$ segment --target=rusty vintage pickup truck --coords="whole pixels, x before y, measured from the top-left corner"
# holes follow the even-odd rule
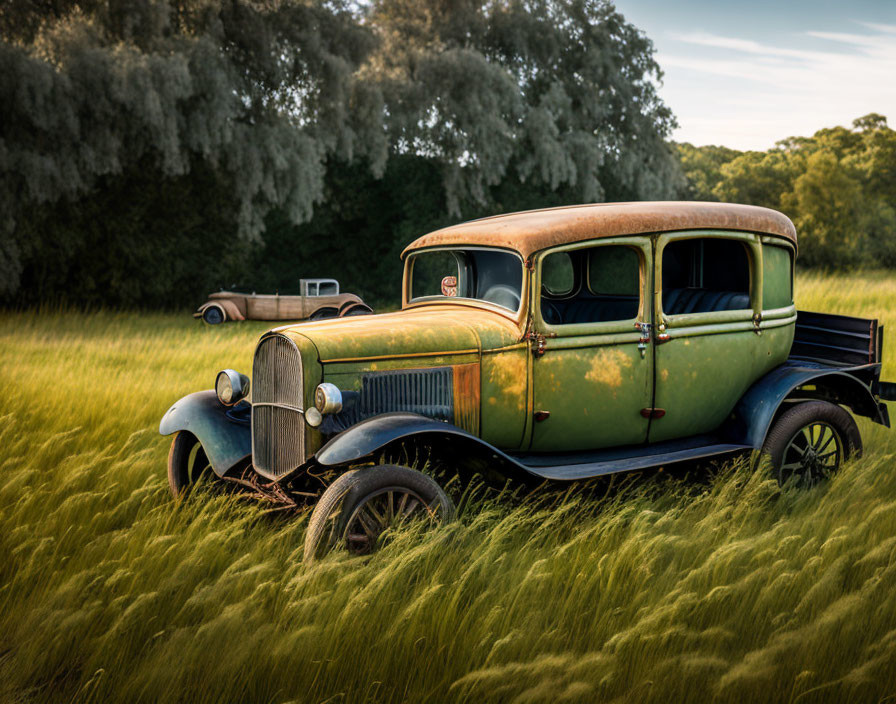
[[[167,472],[173,493],[180,495],[205,471],[274,498],[317,496],[304,547],[307,560],[338,544],[360,553],[376,549],[391,526],[416,516],[437,522],[452,517],[454,504],[433,478],[409,467],[377,463],[381,457],[416,457],[421,447],[465,477],[474,472],[493,481],[562,482],[747,452],[766,457],[780,481],[811,484],[831,474],[863,448],[853,413],[889,426],[886,400],[894,397],[894,385],[880,382],[882,329],[875,320],[795,310],[793,290],[797,237],[792,221],[775,210],[716,203],[662,202],[586,205],[497,216],[450,227],[421,237],[405,249],[402,310],[391,314],[290,325],[263,334],[255,351],[250,402],[249,378],[230,369],[218,373],[215,391],[199,391],[176,402],[161,420],[161,433],[174,435]]]

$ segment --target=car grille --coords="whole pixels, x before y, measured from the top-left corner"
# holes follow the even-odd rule
[[[257,347],[254,360],[251,392],[252,400],[252,427],[253,465],[260,474],[271,479],[280,479],[305,461],[304,445],[305,427],[303,411],[303,379],[300,353],[292,341],[281,335],[273,335],[262,340]]]
[[[452,367],[440,368],[387,371],[368,374],[362,378],[361,401],[361,415],[366,417],[389,412],[407,412],[416,413],[440,420],[453,421]]]

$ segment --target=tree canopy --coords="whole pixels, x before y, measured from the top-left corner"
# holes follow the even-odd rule
[[[678,145],[682,166],[695,196],[731,202],[756,204],[781,210],[793,219],[800,237],[800,261],[802,265],[838,269],[860,266],[896,266],[896,132],[889,128],[885,116],[874,113],[853,120],[852,128],[836,127],[819,130],[811,137],[794,137],[783,140],[766,152],[737,152],[717,147],[694,147],[688,144]]]
[[[303,256],[312,235],[328,240],[331,263],[369,242],[379,253],[392,252],[409,228],[504,208],[559,202],[670,197],[681,185],[677,161],[666,140],[675,121],[654,90],[661,75],[650,41],[604,0],[375,0],[357,3],[346,0],[12,0],[0,6],[0,208],[0,296],[26,301],[54,297],[108,304],[150,305],[186,302],[228,279],[254,276],[247,268],[279,264],[278,254],[263,243],[272,237],[295,253],[291,276],[313,275],[320,259]],[[354,218],[360,204],[383,211]],[[428,209],[397,202],[398,197],[414,197]],[[362,231],[343,230],[349,220]]]

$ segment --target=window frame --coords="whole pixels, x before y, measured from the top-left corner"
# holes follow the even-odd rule
[[[761,313],[763,320],[772,320],[792,317],[796,313],[795,298],[795,266],[797,251],[793,243],[783,238],[772,236],[764,235],[760,237],[760,249],[767,245],[784,249],[790,253],[790,280],[791,302],[788,306],[766,309],[763,300],[763,308]],[[763,278],[764,276],[764,253],[763,255]]]
[[[649,281],[651,277],[651,258],[652,242],[650,236],[638,235],[591,239],[545,250],[534,255],[534,272],[530,304],[536,329],[552,337],[569,337],[619,333],[635,333],[637,322],[649,322],[650,310]],[[558,325],[547,323],[542,316],[541,305],[541,270],[544,259],[551,254],[589,249],[613,245],[623,245],[635,250],[639,256],[639,304],[636,316],[625,320],[562,324]]]
[[[682,328],[723,323],[738,323],[747,322],[751,325],[761,317],[762,303],[762,257],[760,236],[754,233],[738,231],[704,230],[692,230],[662,233],[657,239],[654,261],[654,279],[656,283],[654,291],[654,307],[657,325],[672,328]],[[691,239],[718,239],[741,242],[745,247],[748,259],[750,308],[736,310],[673,314],[667,314],[663,309],[663,257],[666,246],[671,243]]]
[[[431,305],[450,305],[455,304],[475,307],[497,312],[515,321],[521,320],[525,315],[527,309],[526,302],[528,297],[529,271],[521,254],[517,250],[501,247],[450,245],[419,248],[408,252],[404,262],[402,286],[402,309]],[[481,299],[458,296],[431,295],[411,298],[413,287],[413,267],[417,256],[437,251],[483,251],[509,253],[519,261],[521,272],[521,290],[519,307],[516,311]],[[460,277],[457,284],[460,285]]]

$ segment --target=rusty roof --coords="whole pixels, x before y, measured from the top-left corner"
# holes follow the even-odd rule
[[[535,210],[489,217],[444,228],[418,238],[403,251],[402,257],[412,250],[424,247],[466,245],[502,247],[519,251],[524,257],[548,247],[598,238],[684,230],[709,229],[751,232],[780,236],[796,244],[796,231],[791,220],[778,211],[756,206],[711,202],[669,201],[589,204]]]

